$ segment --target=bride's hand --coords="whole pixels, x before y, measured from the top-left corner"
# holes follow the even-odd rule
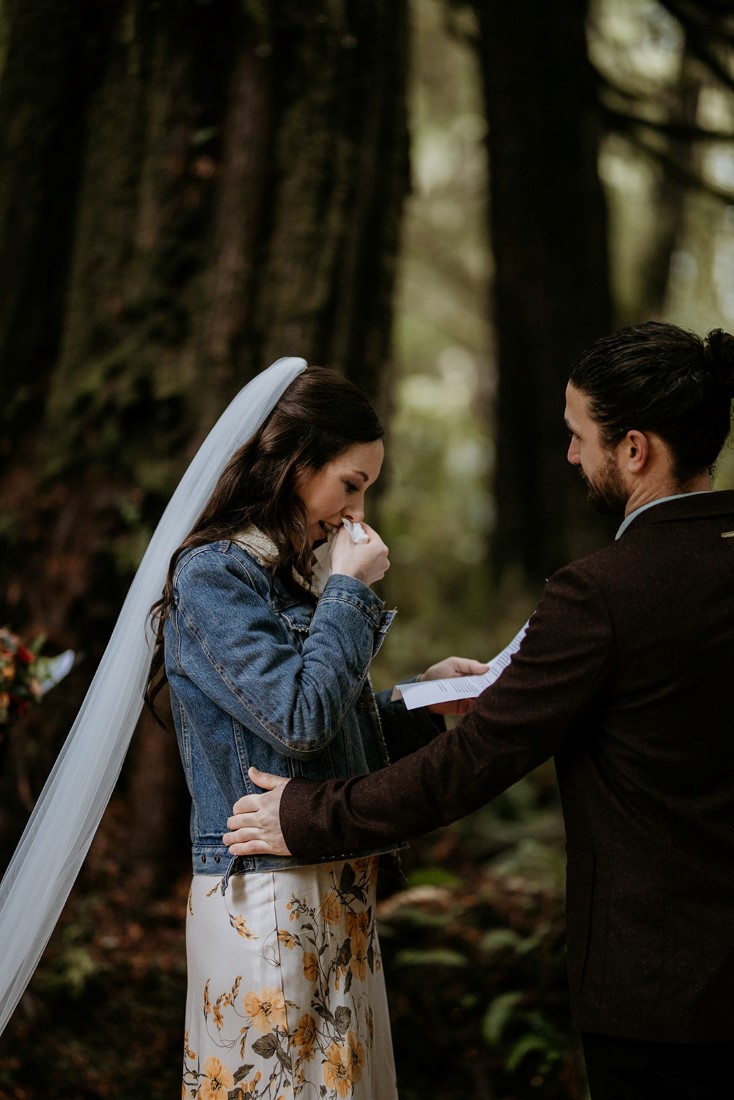
[[[472,659],[451,656],[429,667],[418,679],[423,680],[428,680],[450,678],[458,676],[481,675],[488,671],[488,665],[484,664]],[[443,703],[429,704],[426,709],[437,714],[460,716],[469,712],[473,707],[476,701],[476,697],[459,698]]]
[[[350,535],[344,527],[339,528],[332,545],[330,560],[332,574],[340,574],[352,576],[370,585],[384,576],[390,566],[388,548],[374,529],[363,522],[362,526],[368,536],[368,542],[354,544]]]

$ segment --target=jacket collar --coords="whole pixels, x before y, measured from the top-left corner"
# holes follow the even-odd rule
[[[618,538],[623,536],[629,528],[647,524],[699,518],[712,518],[716,516],[734,516],[734,490],[719,490],[684,494],[659,500],[639,509],[625,519],[617,534]]]
[[[250,554],[265,568],[272,568],[278,560],[278,548],[270,536],[255,526],[250,526],[237,533],[231,540]],[[314,553],[314,567],[311,584],[293,568],[292,574],[294,579],[299,586],[316,595],[321,595],[330,571],[328,561],[330,540],[324,544],[325,549],[319,548]]]

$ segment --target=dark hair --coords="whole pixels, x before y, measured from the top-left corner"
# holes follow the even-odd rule
[[[669,323],[651,321],[622,329],[593,343],[579,358],[571,370],[569,382],[589,398],[589,412],[601,428],[602,442],[614,446],[632,429],[653,431],[661,436],[670,447],[674,460],[674,471],[679,484],[684,484],[692,477],[713,466],[729,434],[731,423],[731,400],[734,395],[734,337],[720,329],[712,330],[703,340],[696,334]]]
[[[155,715],[155,699],[163,685],[163,630],[171,605],[173,572],[180,553],[188,548],[230,538],[249,525],[256,525],[272,539],[279,552],[273,567],[289,584],[295,568],[307,581],[312,576],[311,553],[305,511],[294,485],[302,473],[315,473],[354,444],[378,440],[384,436],[384,428],[365,394],[337,371],[311,366],[291,382],[260,429],[230,457],[204,509],[186,538],[172,556],[162,596],[150,610],[156,640],[145,700]]]

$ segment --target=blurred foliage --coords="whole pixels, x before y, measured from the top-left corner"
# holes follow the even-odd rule
[[[489,305],[493,262],[487,237],[485,129],[469,7],[455,11],[450,28],[442,0],[415,0],[411,95],[413,190],[406,216],[395,326],[396,376],[389,414],[389,449],[377,521],[391,549],[392,566],[381,593],[400,613],[374,668],[375,687],[387,686],[453,651],[486,659],[510,639],[533,607],[539,593],[491,589],[486,553],[493,517],[493,399],[495,375]],[[582,1099],[586,1092],[567,1005],[563,931],[564,838],[553,769],[547,764],[466,820],[414,843],[405,856],[406,885],[383,884],[380,925],[402,1100],[439,1096],[444,1100],[523,1100],[527,1097]],[[187,884],[184,877],[166,897],[154,901],[121,878],[114,856],[116,829],[108,818],[37,975],[0,1044],[0,1100],[127,1098],[167,1099],[178,1094],[185,989],[183,921]],[[686,189],[671,254],[662,316],[703,333],[710,327],[734,328],[734,209],[703,189]],[[599,162],[611,212],[610,238],[618,313],[624,322],[646,317],[648,257],[656,242],[658,198],[666,167],[621,132],[609,133]],[[589,28],[589,53],[600,71],[633,88],[657,109],[671,99],[681,79],[685,39],[678,24],[656,0],[594,0]],[[699,71],[699,117],[722,130],[734,125],[731,97]],[[716,185],[732,187],[734,162],[731,144],[695,148],[696,167]],[[734,485],[732,450],[721,461],[718,485]],[[121,503],[136,539],[137,502]]]
[[[401,1100],[413,1100],[438,1093],[443,1098],[521,1098],[537,1096],[580,1100],[587,1095],[582,1062],[569,1017],[565,956],[563,829],[556,805],[553,769],[549,764],[513,787],[493,803],[453,826],[416,841],[402,858],[407,884],[382,902],[380,931],[390,1002]]]
[[[470,7],[433,0],[415,0],[411,92],[412,192],[406,211],[395,326],[396,373],[383,489],[379,503],[379,526],[391,549],[391,567],[380,594],[401,612],[375,664],[375,683],[380,687],[421,670],[450,651],[486,659],[509,641],[536,603],[539,593],[512,588],[492,590],[486,551],[494,520],[492,485],[494,463],[493,398],[496,382],[490,303],[493,262],[487,228],[488,168],[484,143],[486,130],[473,37],[476,33]],[[624,104],[634,103],[637,113],[664,123],[674,118],[683,83],[694,79],[699,89],[695,122],[708,130],[734,132],[734,95],[699,65],[688,75],[684,30],[658,0],[592,0],[588,25],[589,52],[603,82],[624,92]],[[620,325],[650,318],[646,286],[667,207],[661,207],[660,190],[670,163],[657,157],[653,138],[643,145],[635,134],[611,125],[599,159],[610,212],[609,236],[614,290]],[[684,182],[660,316],[703,333],[714,327],[734,328],[734,205]],[[691,177],[721,188],[734,189],[734,142],[694,142],[690,148]],[[717,487],[734,486],[734,452],[728,447],[719,464]]]

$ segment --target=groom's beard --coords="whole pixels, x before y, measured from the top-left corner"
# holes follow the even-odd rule
[[[594,479],[590,479],[581,469],[581,475],[586,485],[587,491],[587,500],[591,508],[600,514],[615,515],[624,515],[629,495],[619,470],[611,454]]]

